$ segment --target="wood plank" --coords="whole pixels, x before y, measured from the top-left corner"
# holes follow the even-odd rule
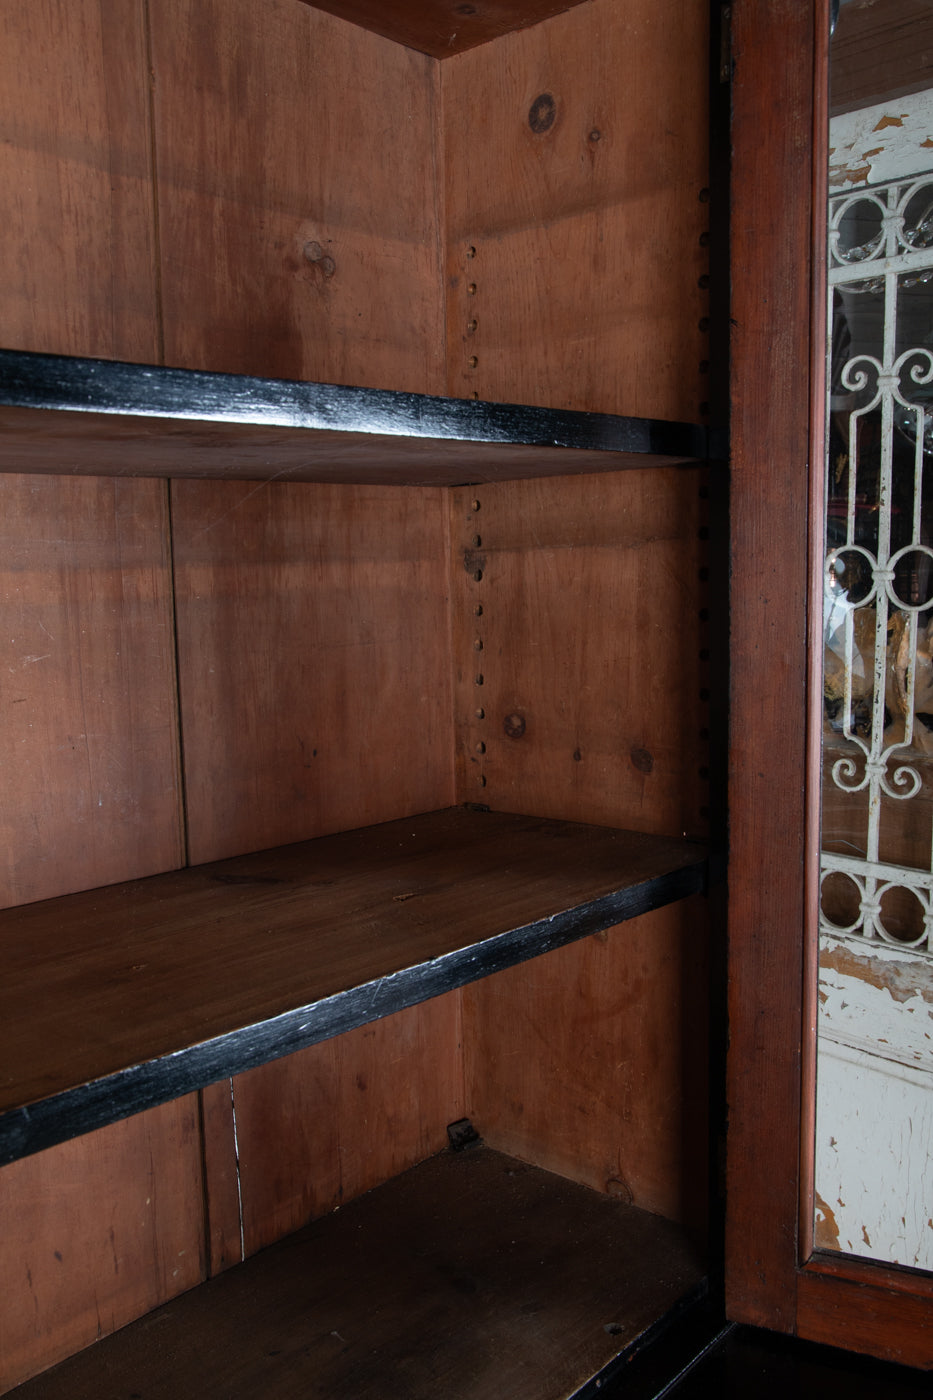
[[[0,281],[4,343],[25,349],[110,357],[157,359],[158,335],[144,5],[137,0],[42,0],[27,7],[6,6],[0,20]]]
[[[442,491],[179,481],[172,493],[179,668],[190,860],[196,863],[444,806],[453,800],[444,496]]]
[[[213,1276],[243,1259],[242,1205],[232,1079],[226,1078],[204,1087],[199,1094],[200,1122],[204,1163],[204,1196],[208,1275]]]
[[[810,366],[813,144],[814,25],[828,18],[777,0],[733,7],[733,167],[732,436],[731,673],[728,1150],[726,1241],[727,1312],[732,1319],[790,1332],[795,1328],[800,1170],[802,990],[806,841],[808,503],[810,464]],[[771,683],[762,684],[763,670],[778,662]]]
[[[465,4],[456,0],[351,0],[305,0],[316,8],[339,16],[396,42],[441,59],[491,41],[518,28],[526,27],[570,8],[583,0],[483,0],[478,4]]]
[[[260,7],[247,0],[167,0],[151,9],[160,241],[167,363],[437,393],[443,386],[442,306],[437,265],[433,61],[292,0],[269,0]]]
[[[566,947],[463,989],[468,1110],[490,1145],[688,1226],[699,1241],[705,1236],[708,1209],[707,974],[707,911],[703,899],[692,899],[646,915],[627,926]]]
[[[463,401],[411,394],[0,351],[0,470],[131,476],[205,477],[425,484],[623,469],[650,463],[661,466],[705,456],[708,447],[705,429],[695,425]]]
[[[446,1125],[464,1116],[460,994],[457,990],[236,1077],[234,1084],[245,1246],[248,1255],[337,1208],[447,1146]]]
[[[354,832],[8,911],[1,918],[5,975],[2,994],[4,1155],[5,1160],[375,1019],[695,891],[704,878],[701,848],[688,843],[593,827],[453,809]]]
[[[190,1096],[4,1168],[0,1180],[0,1245],[5,1295],[0,1314],[0,1388],[3,1392],[204,1279],[201,1159],[195,1099]]]
[[[171,597],[164,488],[160,483],[8,476],[1,480],[2,502],[0,596],[4,684],[0,750],[3,796],[0,806],[0,904],[6,906],[168,869],[183,863],[176,727]]]
[[[800,1312],[799,1335],[807,1339],[868,1354],[881,1359],[928,1370],[933,1369],[933,1306],[929,1278],[904,1270],[900,1286],[890,1287],[893,1270],[875,1267],[859,1268],[860,1261],[849,1258],[835,1276],[812,1269],[803,1270],[799,1279]]]
[[[832,41],[830,72],[830,114],[835,115],[928,89],[933,65],[933,14],[925,0],[886,0],[883,4],[841,5]]]
[[[445,157],[448,393],[697,422],[699,405],[708,398],[701,362],[708,360],[708,290],[699,284],[709,269],[701,237],[708,229],[708,207],[699,196],[707,181],[707,6],[664,6],[649,0],[597,0],[440,65]]]
[[[458,792],[460,800],[485,802],[495,809],[599,822],[642,830],[700,835],[707,829],[708,775],[705,771],[707,714],[704,605],[701,474],[687,469],[494,485],[451,492],[451,541],[456,675]]]
[[[102,1378],[111,1394],[144,1389],[147,1399],[216,1396],[231,1400],[260,1394],[369,1400],[442,1394],[452,1400],[562,1400],[623,1352],[662,1314],[699,1286],[703,1272],[691,1247],[670,1223],[500,1155],[477,1148],[458,1154],[444,1153],[222,1276],[24,1388],[22,1400],[101,1393]]]

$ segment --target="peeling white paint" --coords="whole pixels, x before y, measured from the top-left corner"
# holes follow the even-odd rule
[[[933,165],[933,88],[832,118],[830,124],[829,184],[832,191],[907,177],[930,170]]]
[[[916,1069],[846,1045],[821,1034],[818,1059],[816,1157],[818,1246],[911,1267],[933,1270],[933,1080],[929,1069]]]

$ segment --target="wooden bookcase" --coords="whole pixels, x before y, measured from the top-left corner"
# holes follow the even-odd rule
[[[375,35],[363,10],[286,1],[124,4],[85,0],[10,19],[2,48],[11,139],[3,150],[4,352],[0,357],[0,493],[3,497],[4,835],[0,1221],[5,1279],[0,1384],[28,1396],[124,1393],[144,1374],[148,1394],[308,1394],[383,1394],[582,1395],[706,1285],[706,838],[708,834],[707,359],[706,9],[595,1],[560,12],[535,5],[441,57],[404,27]],[[484,1144],[451,1152],[447,1128],[466,1119]],[[450,16],[423,6],[424,35]]]

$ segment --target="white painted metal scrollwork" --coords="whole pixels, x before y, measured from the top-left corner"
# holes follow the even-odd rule
[[[827,458],[828,515],[824,602],[824,799],[821,928],[824,934],[881,941],[933,955],[933,465],[927,482],[924,467],[933,457],[933,175],[842,194],[830,203],[829,263],[831,347],[831,406]]]

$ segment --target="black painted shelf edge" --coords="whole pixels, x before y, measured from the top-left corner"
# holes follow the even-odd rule
[[[322,999],[136,1065],[129,1066],[88,1083],[76,1084],[37,1102],[13,1107],[0,1116],[0,1165],[4,1165],[204,1087],[219,1080],[259,1066],[460,987],[706,889],[707,860],[704,854],[696,862],[627,886],[565,910]]]
[[[695,424],[433,396],[387,390],[271,379],[0,349],[0,406],[61,412],[66,411],[270,428],[285,428],[431,440],[648,454],[703,460],[708,456],[708,429]]]

